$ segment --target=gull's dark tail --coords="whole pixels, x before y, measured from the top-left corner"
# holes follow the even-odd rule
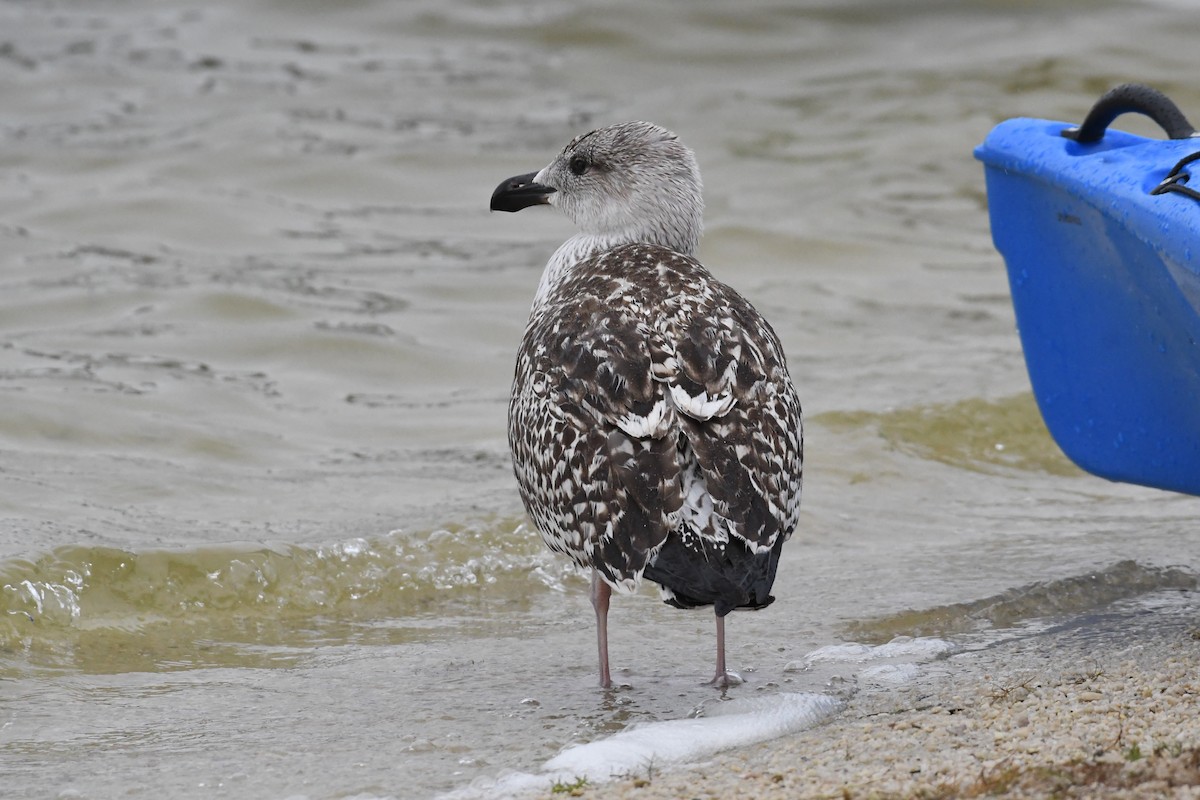
[[[716,615],[722,617],[735,609],[761,609],[775,601],[770,593],[775,577],[784,537],[780,536],[770,550],[756,554],[741,540],[731,536],[722,549],[719,544],[689,532],[685,537],[675,531],[669,536],[652,563],[645,568],[644,576],[670,591],[667,603],[679,608],[692,608],[714,604]]]

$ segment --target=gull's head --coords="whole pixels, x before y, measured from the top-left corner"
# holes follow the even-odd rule
[[[511,178],[499,184],[491,199],[491,210],[517,211],[535,204],[550,204],[564,212],[583,233],[610,241],[612,245],[636,242],[659,244],[689,254],[694,251],[701,233],[703,208],[701,179],[695,156],[670,130],[645,122],[628,122],[596,130],[573,139],[551,163],[537,172]]]

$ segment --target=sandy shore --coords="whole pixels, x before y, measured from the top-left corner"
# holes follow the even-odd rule
[[[1200,798],[1200,615],[1178,610],[1168,616],[1143,613],[1084,623],[1065,630],[1011,640],[1001,645],[956,655],[928,677],[898,690],[856,693],[839,716],[815,729],[743,750],[728,752],[703,765],[637,775],[613,784],[559,788],[546,797],[623,798],[645,800],[664,798],[944,798],[994,796],[1017,797]]]

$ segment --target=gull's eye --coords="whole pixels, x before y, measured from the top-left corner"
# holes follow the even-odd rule
[[[569,166],[571,173],[577,176],[584,174],[588,169],[590,165],[588,159],[581,155],[575,155],[570,159]]]

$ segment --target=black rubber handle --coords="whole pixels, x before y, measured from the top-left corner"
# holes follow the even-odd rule
[[[1091,109],[1081,126],[1062,131],[1062,136],[1084,144],[1095,143],[1102,138],[1107,128],[1118,116],[1130,112],[1140,113],[1148,116],[1164,130],[1170,139],[1185,139],[1194,136],[1196,131],[1176,105],[1164,94],[1153,88],[1140,84],[1131,83],[1118,86],[1104,94]]]

